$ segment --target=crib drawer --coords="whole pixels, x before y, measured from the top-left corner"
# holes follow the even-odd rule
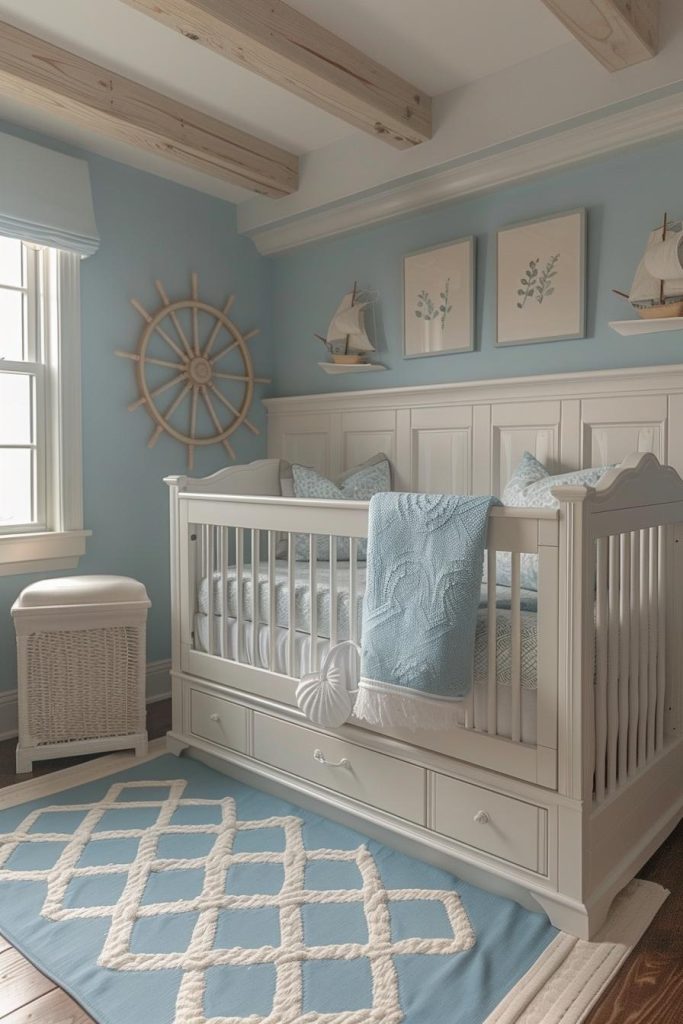
[[[219,697],[192,688],[190,692],[190,732],[194,735],[223,747],[245,753],[247,749],[247,710],[241,706]]]
[[[545,874],[547,870],[547,810],[526,802],[448,777],[434,774],[435,811],[434,830],[472,847],[538,873]]]
[[[330,737],[307,727],[284,721],[259,713],[254,714],[254,756],[260,760],[312,782],[409,820],[420,823],[424,822],[425,771],[421,768],[334,737]],[[347,762],[343,765],[334,764],[343,760]]]

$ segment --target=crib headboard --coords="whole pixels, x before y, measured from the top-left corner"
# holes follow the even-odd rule
[[[393,462],[397,488],[426,492],[457,493],[500,493],[524,450],[530,451],[555,472],[618,462],[634,451],[650,451],[683,474],[683,365],[544,376],[268,399],[268,455],[313,466],[327,475],[334,475],[383,450]]]

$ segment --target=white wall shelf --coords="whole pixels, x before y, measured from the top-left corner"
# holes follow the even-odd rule
[[[656,319],[635,319],[610,322],[609,326],[618,333],[624,336],[631,336],[672,331],[683,331],[683,317],[667,317]]]
[[[381,364],[362,363],[358,364],[337,364],[329,362],[319,362],[318,364],[321,369],[328,374],[333,375],[381,371],[384,371],[388,368]]]

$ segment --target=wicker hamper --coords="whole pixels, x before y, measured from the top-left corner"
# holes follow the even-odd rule
[[[17,748],[17,773],[31,772],[33,760],[132,748],[140,755],[148,750],[145,717],[146,619],[150,602],[143,584],[131,578],[114,576],[76,576],[40,581],[24,589],[11,609],[17,635],[18,661],[19,742]]]

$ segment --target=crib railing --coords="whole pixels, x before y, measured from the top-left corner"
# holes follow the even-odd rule
[[[245,665],[297,679],[305,672],[319,671],[327,648],[346,638],[359,644],[362,602],[360,543],[367,537],[367,502],[319,502],[272,498],[183,495],[181,506],[189,543],[181,546],[181,567],[185,556],[187,579],[192,581],[187,610],[191,648],[234,664]],[[484,696],[481,685],[472,689],[461,708],[461,727],[521,744],[532,740],[523,730],[524,711],[534,695],[522,685],[522,606],[520,557],[525,552],[539,557],[537,700],[535,743],[551,746],[556,742],[558,515],[554,510],[499,508],[491,512],[488,540],[488,603],[482,614],[486,617],[488,662]],[[499,660],[497,619],[502,613],[496,603],[496,552],[507,552],[510,559],[509,618],[509,676],[505,681],[505,701],[509,691],[510,713],[505,722],[499,706]],[[195,621],[206,614],[203,635]]]
[[[682,562],[679,542],[683,534],[683,485],[676,472],[660,465],[652,455],[632,455],[597,488],[563,487],[554,492],[561,502],[560,591],[560,713],[563,718],[559,756],[559,789],[571,797],[592,797],[597,808],[630,783],[661,754],[679,727],[680,699]]]
[[[601,802],[652,759],[663,747],[666,695],[666,612],[668,527],[660,525],[633,531],[600,537],[596,541],[596,662],[595,685],[595,798]]]

